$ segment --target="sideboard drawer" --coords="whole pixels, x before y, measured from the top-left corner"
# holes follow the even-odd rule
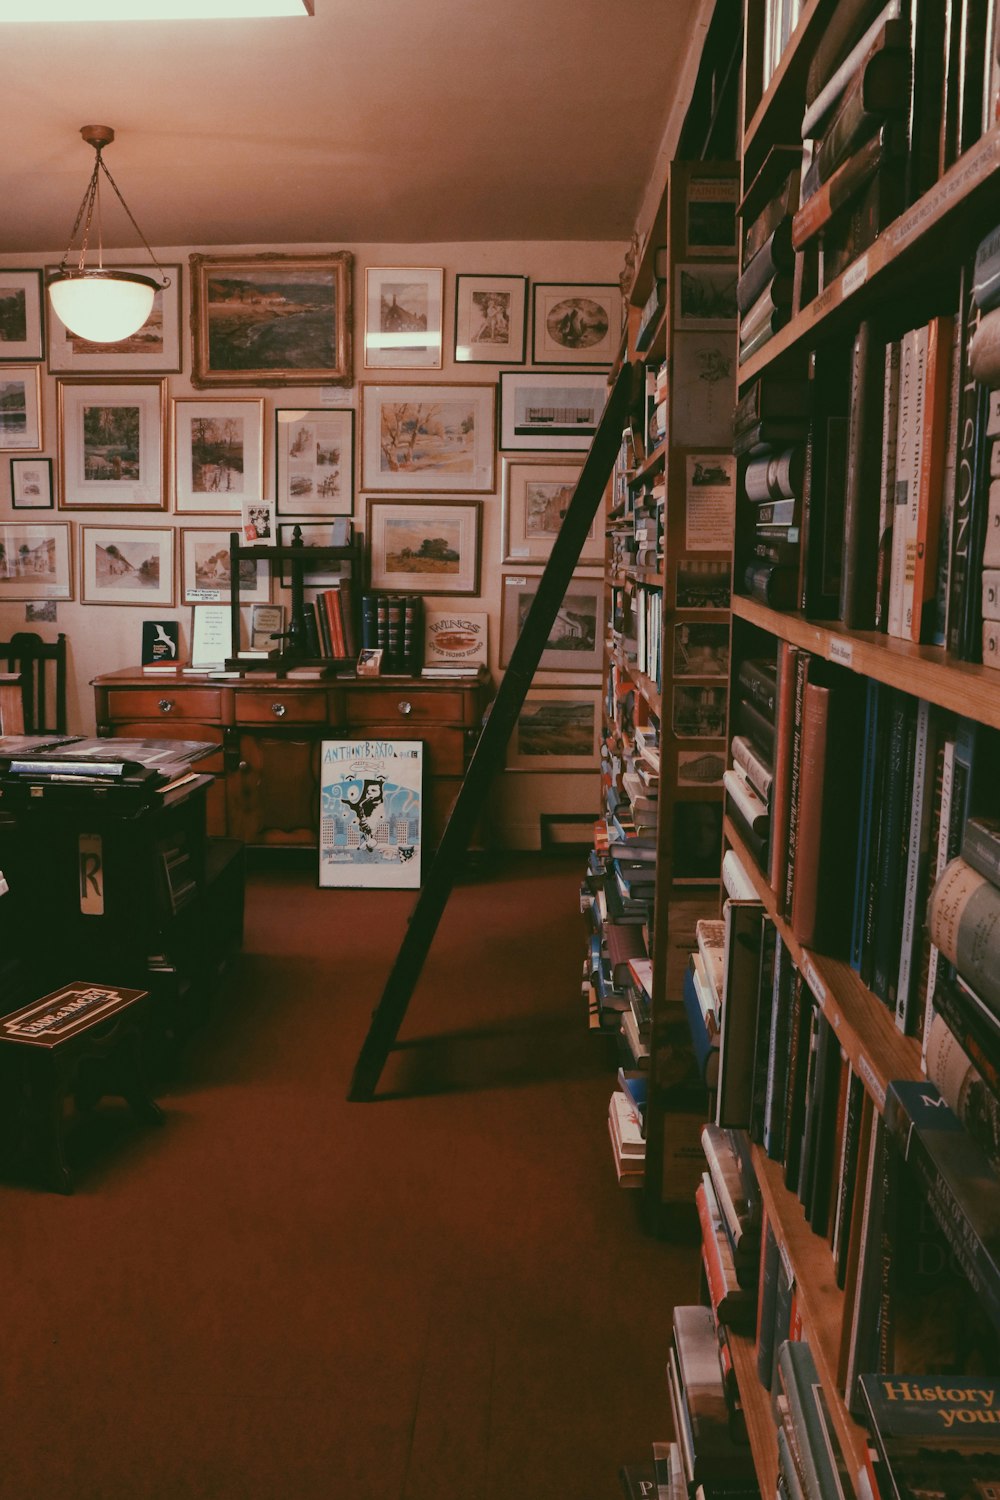
[[[236,722],[240,725],[258,725],[325,724],[330,720],[326,693],[323,689],[284,691],[279,683],[271,688],[236,693]]]
[[[222,709],[222,697],[220,689],[163,684],[161,688],[113,689],[108,692],[108,718],[117,722],[134,719],[178,719],[219,720]]]
[[[365,690],[353,690],[349,687],[345,688],[345,710],[349,725],[436,723],[462,723],[464,718],[464,696],[462,692],[444,689],[425,690],[405,681],[396,686]]]

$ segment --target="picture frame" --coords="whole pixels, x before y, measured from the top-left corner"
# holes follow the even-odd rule
[[[322,740],[320,762],[319,887],[402,889],[414,889],[420,886],[422,845],[423,745],[420,740]]]
[[[538,669],[574,672],[599,672],[602,665],[603,643],[601,627],[604,609],[603,580],[577,578],[570,584],[538,664]],[[500,666],[506,667],[540,583],[540,576],[504,574],[502,580],[500,642]]]
[[[619,284],[577,283],[535,283],[533,290],[533,338],[532,359],[535,364],[610,365],[617,355],[622,335],[622,296]]]
[[[502,504],[502,563],[534,563],[547,559],[583,467],[580,461],[538,458],[511,459],[505,456],[502,460],[501,500]],[[606,504],[603,497],[598,512],[591,524],[579,561],[581,566],[602,566],[604,557]]]
[[[282,643],[272,638],[283,633],[285,626],[285,606],[281,604],[258,604],[251,605],[249,627],[249,647],[255,651],[265,651],[280,650]]]
[[[0,367],[0,451],[17,452],[40,452],[43,446],[42,395],[40,368],[38,364],[6,364]]]
[[[175,602],[174,580],[175,534],[173,527],[123,527],[113,524],[84,525],[80,528],[81,574],[81,603],[101,605],[132,605],[172,608]]]
[[[53,464],[51,458],[10,458],[11,505],[14,510],[54,510],[55,499],[53,483]]]
[[[502,370],[500,374],[500,449],[514,451],[585,451],[593,438],[608,395],[606,379],[602,373],[544,372]]]
[[[703,261],[677,264],[674,269],[673,325],[676,330],[707,330],[736,327],[738,312],[736,289],[738,279],[736,262]]]
[[[480,549],[482,501],[439,499],[425,502],[367,499],[367,535],[370,554],[370,588],[400,593],[478,595],[480,580]]]
[[[293,545],[297,528],[304,549],[349,545],[351,537],[346,543],[343,539],[343,524],[338,525],[333,521],[278,522],[277,541],[279,546],[286,547]],[[305,587],[327,587],[352,574],[350,558],[340,560],[328,560],[315,563],[312,568],[304,568],[302,581]],[[291,564],[282,559],[280,581],[282,587],[292,587]]]
[[[737,245],[737,204],[739,197],[739,184],[735,179],[723,177],[692,178],[687,183],[685,210],[685,255],[689,258],[700,257],[735,256]]]
[[[227,603],[231,596],[230,553],[230,531],[222,528],[185,528],[180,529],[181,547],[181,603],[187,605]],[[241,606],[254,603],[269,604],[271,599],[271,579],[269,562],[264,556],[240,559],[239,599]]]
[[[352,253],[343,250],[313,254],[189,255],[192,307],[192,383],[197,390],[220,386],[350,385],[352,381]]]
[[[0,267],[0,364],[40,361],[44,358],[44,334],[45,328],[43,278],[41,270],[30,268]]]
[[[451,492],[465,494],[493,492],[495,485],[495,385],[491,384],[440,383],[436,384],[361,384],[362,489],[377,493]]]
[[[459,273],[456,277],[454,359],[456,363],[489,364],[523,364],[525,359],[528,305],[527,289],[528,281],[526,276]]]
[[[56,380],[59,465],[59,508],[69,510],[167,510],[167,447],[165,439],[168,383],[163,378],[110,376],[97,380],[60,377]]]
[[[69,600],[73,598],[73,586],[71,525],[67,522],[38,521],[34,522],[0,522],[0,603],[12,600]]]
[[[444,273],[441,267],[367,267],[365,274],[364,365],[366,369],[421,368],[440,369],[442,364]]]
[[[264,496],[264,399],[251,397],[213,398],[174,398],[172,412],[174,511],[179,514],[241,514],[244,501]]]
[[[680,621],[673,624],[673,674],[674,678],[701,677],[728,679],[730,656],[730,628],[728,622]]]
[[[351,515],[354,507],[354,466],[355,414],[353,409],[319,408],[299,409],[282,407],[275,410],[276,514],[318,515]]]
[[[108,373],[153,374],[180,373],[182,366],[182,284],[183,270],[181,264],[166,264],[162,268],[170,283],[155,292],[150,315],[141,327],[125,339],[113,344],[95,344],[69,331],[51,308],[47,322],[47,362],[51,373],[82,374]],[[115,268],[134,274],[148,274],[149,265],[126,263]],[[56,272],[56,266],[46,266],[46,275]]]
[[[538,772],[597,771],[600,764],[601,720],[599,690],[589,685],[528,689],[508,747],[505,769],[509,771]]]

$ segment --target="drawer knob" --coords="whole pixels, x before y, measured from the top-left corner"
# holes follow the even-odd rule
[[[278,718],[283,717],[287,711],[286,705],[281,702],[276,702],[271,705],[272,713]]]
[[[174,700],[166,699],[165,698],[158,701],[158,707],[161,712],[166,714],[172,711],[175,706]]]
[[[400,700],[397,705],[398,712],[404,716],[411,714],[412,710],[412,703],[406,700]]]

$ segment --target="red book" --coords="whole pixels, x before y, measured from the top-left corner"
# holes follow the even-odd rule
[[[323,593],[322,598],[329,630],[331,642],[331,655],[335,658],[343,658],[346,654],[339,608],[339,590],[335,588],[330,588]]]
[[[921,448],[918,505],[913,563],[912,603],[907,630],[909,638],[918,643],[929,636],[931,626],[926,615],[935,608],[939,536],[947,441],[947,410],[953,351],[953,318],[941,315],[929,322],[923,411],[924,433]]]

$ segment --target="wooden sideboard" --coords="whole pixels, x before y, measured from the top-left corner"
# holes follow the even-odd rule
[[[487,675],[476,679],[362,678],[290,679],[254,670],[234,679],[186,673],[147,675],[137,668],[101,675],[93,680],[98,734],[112,736],[202,740],[218,748],[198,766],[214,775],[208,798],[208,832],[241,839],[250,846],[316,846],[319,800],[320,746],[323,739],[416,739],[424,745],[424,841],[431,847],[438,842],[476,740],[493,688]]]

